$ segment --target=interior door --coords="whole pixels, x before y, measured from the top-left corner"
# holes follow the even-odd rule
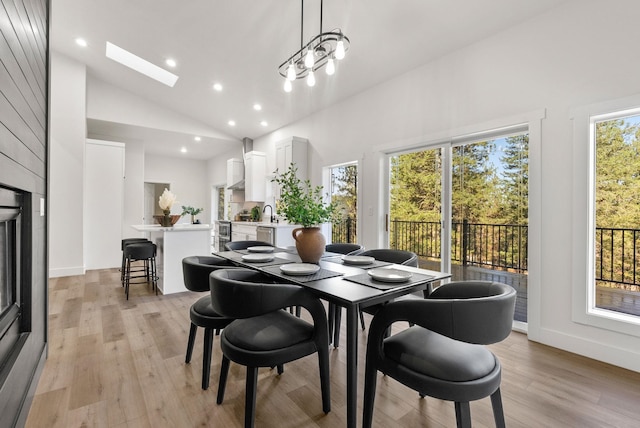
[[[86,165],[85,172],[85,234],[84,241],[86,269],[99,269],[119,267],[121,263],[121,246],[124,188],[124,160],[125,144],[94,140],[88,140],[86,145],[85,158]]]

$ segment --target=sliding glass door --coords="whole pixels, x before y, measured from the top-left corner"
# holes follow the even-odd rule
[[[444,145],[389,156],[389,218],[388,225],[389,247],[412,251],[419,255],[421,267],[452,272],[452,280],[488,280],[506,283],[512,286],[519,292],[515,320],[526,322],[528,219],[528,135],[524,129],[506,134],[489,133],[489,138],[460,138]]]

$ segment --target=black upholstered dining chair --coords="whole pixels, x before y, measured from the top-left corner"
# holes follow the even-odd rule
[[[279,366],[278,373],[281,373],[282,364],[316,353],[318,354],[323,412],[328,413],[331,407],[330,396],[327,319],[323,303],[309,291],[297,285],[274,283],[271,279],[256,271],[246,269],[222,270],[213,271],[210,277],[211,299],[215,311],[229,318],[236,318],[221,333],[221,344],[223,356],[217,400],[218,405],[223,402],[230,361],[246,366],[246,376],[245,427],[254,427],[258,368]],[[299,305],[309,312],[313,322],[310,323],[289,313],[282,308]]]
[[[206,390],[209,386],[211,361],[214,331],[218,334],[220,330],[226,327],[233,319],[222,316],[215,312],[211,303],[209,276],[212,271],[223,268],[232,268],[232,264],[223,258],[212,256],[190,256],[182,260],[184,286],[190,291],[199,292],[208,291],[207,295],[200,298],[190,307],[190,317],[191,323],[186,354],[185,363],[189,364],[191,360],[198,326],[204,328],[203,364],[202,381],[202,389]]]
[[[242,241],[233,241],[225,243],[225,249],[228,251],[244,250],[250,247],[255,246],[273,246],[270,243],[261,241],[253,240],[246,240]]]
[[[500,391],[501,375],[501,366],[497,357],[483,345],[499,342],[506,338],[511,332],[516,296],[515,290],[508,285],[485,281],[466,281],[446,284],[436,289],[428,298],[393,302],[383,306],[374,316],[370,326],[367,344],[363,414],[363,428],[369,428],[372,424],[378,371],[417,391],[421,397],[428,396],[455,402],[457,427],[472,427],[469,402],[490,396],[496,427],[505,427],[505,422]],[[391,325],[399,320],[416,324],[397,334],[387,337],[387,332]]]
[[[357,255],[364,251],[364,247],[362,245],[353,243],[332,243],[325,246],[325,252],[342,254],[345,255]]]
[[[375,260],[407,266],[418,267],[418,257],[416,253],[410,251],[394,249],[373,249],[363,251],[358,254],[360,256],[366,256],[373,257]],[[341,308],[337,307],[335,312],[334,321],[334,326],[335,330],[333,343],[336,348],[339,346],[339,338],[341,319]],[[365,308],[359,311],[359,316],[362,330],[366,329],[363,315],[363,311],[373,315],[382,305],[375,305],[371,307]]]

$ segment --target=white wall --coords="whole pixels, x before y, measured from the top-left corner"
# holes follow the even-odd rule
[[[546,111],[546,118],[542,122],[542,143],[537,176],[530,177],[540,191],[531,198],[541,200],[540,217],[531,228],[540,231],[541,252],[529,256],[538,260],[538,282],[530,285],[530,293],[540,298],[529,307],[530,336],[535,340],[635,370],[640,371],[640,338],[576,323],[571,320],[572,217],[583,208],[572,206],[573,180],[572,123],[569,116],[570,109],[586,104],[623,97],[640,92],[640,55],[635,54],[640,31],[636,18],[640,12],[640,3],[633,0],[570,2],[550,12],[382,84],[330,108],[254,141],[254,149],[273,153],[275,142],[293,135],[308,138],[313,149],[310,165],[310,177],[317,184],[321,182],[322,166],[361,159],[361,183],[381,183],[382,148],[405,148],[455,133],[462,129],[482,128],[487,123],[533,111]],[[361,197],[362,210],[363,244],[369,247],[378,246],[382,213],[377,209],[383,197],[374,186],[366,186]],[[372,207],[372,215],[368,216],[368,207]]]
[[[85,66],[55,52],[51,51],[50,61],[51,71],[51,80],[57,83],[51,87],[50,100],[50,122],[49,203],[49,273],[50,277],[84,274],[83,239],[83,178],[84,146],[86,133],[85,116]]]
[[[208,223],[210,216],[210,196],[207,166],[207,161],[201,160],[193,160],[147,155],[145,157],[145,167],[144,182],[171,183],[171,192],[176,195],[177,201],[171,209],[172,214],[182,214],[181,206],[191,206],[197,208],[204,208],[204,211],[196,216],[203,223]],[[179,223],[190,223],[191,219],[190,214],[180,218]]]

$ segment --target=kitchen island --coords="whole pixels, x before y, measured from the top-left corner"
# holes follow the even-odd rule
[[[211,254],[211,232],[212,226],[208,224],[178,224],[172,227],[164,227],[157,225],[131,225],[133,229],[139,232],[143,232],[145,236],[157,245],[156,263],[159,278],[158,286],[164,295],[186,291],[184,284],[182,270],[182,258],[190,256]]]

